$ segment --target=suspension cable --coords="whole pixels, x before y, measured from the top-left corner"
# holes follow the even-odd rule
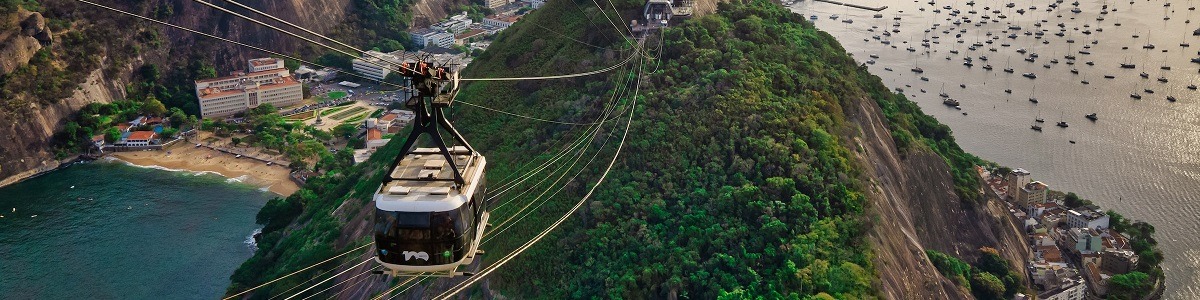
[[[513,81],[536,80],[561,79],[588,76],[608,72],[624,65],[631,61],[633,57],[637,55],[638,51],[635,51],[633,55],[620,63],[603,69],[580,73],[547,76],[527,77],[496,78],[461,78],[460,81]]]
[[[381,299],[385,296],[398,289],[404,285],[416,279],[418,277],[410,277],[402,282],[398,283],[392,288],[384,292],[373,298],[371,299],[373,300],[377,300]],[[419,273],[418,276],[420,276],[424,275],[424,273]]]
[[[283,276],[264,283],[254,287],[246,290],[224,298],[221,300],[227,300],[235,298],[239,296],[271,284],[317,266],[318,265],[331,261],[337,258],[358,250],[365,248],[373,244],[366,244],[359,247],[350,250],[320,262],[314,264]]]
[[[612,159],[598,180],[580,200],[558,220],[529,241],[488,268],[438,296],[434,299],[447,299],[452,296],[457,294],[476,282],[484,278],[494,271],[534,245],[559,226],[564,222],[580,208],[585,201],[591,197],[610,172],[615,164],[626,141],[632,121],[633,114],[637,109],[631,109],[627,121],[624,132],[615,152]],[[633,99],[632,105],[636,107],[638,95],[641,83],[641,72],[639,71],[638,80]]]
[[[288,289],[278,293],[268,299],[273,300],[286,294],[290,293],[290,292],[327,275],[354,262],[349,259],[345,261],[330,269],[315,276]],[[358,256],[357,259],[360,259],[366,256],[369,256],[373,252],[364,252],[363,254]]]
[[[223,0],[226,2],[250,11],[275,21],[292,27],[307,33],[332,42],[360,53],[366,53],[366,51],[347,44],[335,39],[323,35],[303,27],[274,16],[237,2],[233,0]]]
[[[362,265],[369,262],[373,261],[374,257],[363,261],[357,264],[352,267],[340,272],[329,278],[316,283],[305,289],[288,297],[284,300],[289,300],[310,290],[333,279]]]
[[[401,290],[399,292],[392,296],[387,299],[390,300],[400,295],[402,295],[410,289],[418,285],[419,285],[426,280],[430,278],[428,277],[423,277],[416,282]]]
[[[342,74],[370,81],[404,90],[413,90],[412,88],[403,86],[364,76],[337,68],[320,64],[289,55],[236,41],[166,22],[157,20],[96,3],[86,0],[75,0],[80,2],[104,9],[150,22],[195,34],[209,38],[277,56],[286,58],[322,68],[330,69]],[[462,103],[468,106],[479,108],[516,117],[537,121],[575,126],[586,125],[591,123],[575,123],[549,120],[506,111],[457,99],[455,102]],[[585,76],[585,74],[572,77]]]
[[[535,207],[527,213],[523,214],[519,211],[508,218],[498,225],[495,226],[500,229],[487,232],[484,240],[480,242],[482,245],[492,240],[508,229],[512,228],[526,217],[537,211],[546,203],[556,196],[568,186],[564,183],[548,196],[544,197],[545,193],[549,191],[549,188],[541,193],[538,197],[522,208],[522,211],[531,204],[538,203]],[[574,182],[578,176],[590,166],[600,154],[602,149],[606,146],[618,127],[613,125],[603,142],[592,156],[566,183]],[[593,134],[593,141],[595,136],[599,131]],[[577,156],[576,162],[580,159]],[[584,153],[581,151],[580,156]]]
[[[578,146],[574,145],[581,143],[586,136],[586,131],[570,146],[541,165],[534,171],[521,176],[517,180],[515,184],[521,184],[563,157],[572,149]],[[610,115],[615,108],[621,94],[624,86],[629,85],[629,82],[624,84],[618,84],[615,89],[610,100],[610,109],[597,119],[603,119]],[[499,193],[494,194],[485,199],[489,201],[503,195],[513,188],[516,185],[511,185],[501,189]],[[509,201],[504,201],[492,209],[497,210],[508,204],[513,198],[509,198]],[[610,121],[613,119],[606,119],[602,123]]]
[[[572,149],[581,146],[587,136],[586,131],[570,146],[554,157],[548,160],[535,170],[527,174],[520,177],[516,183],[487,198],[489,200],[502,196],[514,187],[524,182],[539,173],[550,165],[565,157]],[[629,82],[617,86],[612,96],[611,105],[614,109],[620,95],[623,94],[622,87],[633,83]],[[532,188],[524,191],[515,197],[510,197],[506,200],[502,201],[491,210],[496,211],[501,209],[512,201],[529,192]],[[614,110],[608,110],[603,115],[597,118],[607,118]],[[598,131],[600,125],[597,125],[588,131]],[[533,186],[541,185],[544,179]]]
[[[353,281],[358,282],[355,279],[367,274],[369,274],[373,272],[381,266],[375,266],[370,268],[365,271],[340,282],[334,284],[326,288],[316,292],[315,293],[304,298],[301,300],[306,300],[316,296],[324,293],[340,285],[348,282]]]
[[[291,36],[305,41],[343,54],[349,56],[354,57],[357,56],[345,51],[311,39],[279,28],[261,21],[254,19],[230,10],[202,0],[192,0],[195,2],[200,3],[211,8],[230,14],[242,19],[247,20],[259,25]],[[372,53],[359,51],[365,54],[375,58],[394,66],[414,72],[417,72],[395,62],[390,61]],[[364,61],[382,68],[386,68],[384,66]]]

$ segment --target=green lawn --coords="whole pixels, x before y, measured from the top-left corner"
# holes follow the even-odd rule
[[[347,108],[348,107],[341,106],[327,109],[321,111],[321,116],[327,116],[334,113],[338,112]]]
[[[336,100],[347,97],[348,93],[344,91],[332,91],[327,93],[326,97],[330,100]]]
[[[342,120],[347,118],[353,115],[355,115],[367,110],[368,109],[360,106],[356,106],[339,112],[330,117],[336,120]]]
[[[345,120],[343,123],[355,123],[360,122],[368,117],[368,114],[364,113],[351,118]]]

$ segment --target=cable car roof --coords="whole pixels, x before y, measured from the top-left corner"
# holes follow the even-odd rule
[[[483,174],[485,159],[476,153],[472,154],[466,147],[457,146],[449,149],[454,159],[454,163],[463,173],[465,183],[462,188],[456,188],[453,173],[450,166],[438,148],[417,148],[405,157],[391,172],[391,177],[396,179],[384,183],[375,194],[376,208],[389,211],[410,211],[417,212],[448,211],[459,207],[468,201],[469,197],[473,195]]]

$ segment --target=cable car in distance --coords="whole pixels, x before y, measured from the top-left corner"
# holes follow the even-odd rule
[[[405,104],[414,112],[413,129],[403,147],[402,154],[396,157],[373,199],[376,207],[374,222],[375,260],[388,270],[384,271],[393,276],[429,276],[450,277],[472,274],[459,270],[463,266],[470,265],[478,254],[484,253],[478,247],[489,217],[484,204],[486,193],[486,159],[469,145],[446,119],[442,109],[449,107],[458,90],[457,73],[445,66],[433,67],[424,62],[407,62],[399,73],[412,79],[416,92]],[[416,141],[423,135],[428,136],[433,147],[414,148]],[[443,130],[458,144],[450,147],[442,137]]]

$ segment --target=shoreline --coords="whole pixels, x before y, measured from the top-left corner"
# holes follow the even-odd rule
[[[261,162],[249,159],[239,158],[217,151],[202,147],[198,148],[184,146],[156,151],[141,151],[108,153],[105,157],[135,166],[159,169],[167,171],[183,171],[216,174],[229,179],[226,181],[236,181],[265,189],[280,196],[287,197],[299,189],[299,185],[290,179],[290,169],[277,165],[266,165]]]

